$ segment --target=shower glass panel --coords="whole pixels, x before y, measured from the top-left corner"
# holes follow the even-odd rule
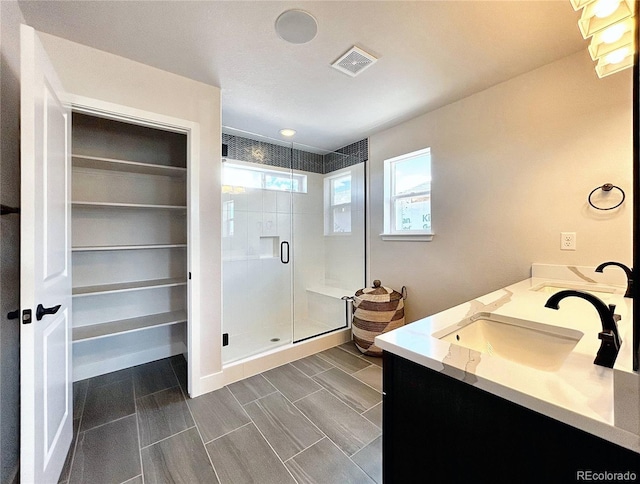
[[[341,298],[351,296],[364,285],[365,265],[364,249],[365,245],[364,204],[365,171],[363,163],[357,163],[352,155],[334,152],[322,152],[322,173],[308,173],[306,194],[293,193],[293,250],[294,258],[293,291],[294,311],[293,340],[296,342],[349,326],[351,322],[351,306]],[[302,167],[303,163],[296,158],[303,153],[319,151],[314,148],[294,143],[293,168]]]
[[[352,154],[327,152],[308,146],[286,143],[225,127],[222,139],[228,151],[222,165],[223,334],[228,335],[228,345],[223,346],[223,364],[229,363],[349,326],[351,322],[351,305],[340,298],[352,295],[364,285],[365,265],[365,226],[364,222],[365,164]]]
[[[227,144],[228,152],[222,163],[222,254],[223,334],[222,363],[228,363],[272,349],[292,342],[292,263],[291,190],[304,189],[303,178],[293,176],[291,168],[291,145],[267,138],[235,130],[223,130],[223,144]]]

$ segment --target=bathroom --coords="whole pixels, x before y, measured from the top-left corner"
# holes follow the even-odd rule
[[[498,83],[475,87],[457,100],[432,106],[428,113],[396,114],[398,122],[375,129],[369,135],[345,140],[331,147],[335,150],[366,138],[368,146],[366,161],[360,165],[365,173],[367,199],[362,221],[363,241],[359,256],[358,280],[334,285],[353,291],[378,279],[391,288],[407,287],[406,321],[410,323],[530,277],[532,263],[593,266],[610,259],[632,264],[632,73],[629,69],[599,80],[594,71],[594,64],[576,26],[571,46],[564,50],[549,42],[533,67],[519,72],[516,66]],[[202,153],[214,153],[224,143],[225,131],[217,113],[221,112],[220,91],[195,81],[179,81],[167,73],[151,72],[147,66],[63,38],[63,32],[42,33],[43,40],[65,86],[74,93],[153,111],[154,103],[168,104],[171,115],[198,121],[207,136],[200,144]],[[194,395],[212,391],[235,381],[346,341],[349,336],[341,321],[324,338],[332,340],[314,348],[288,342],[280,349],[226,364],[221,335],[227,332],[223,316],[224,306],[224,240],[223,179],[217,165],[202,162],[199,207],[212,207],[202,214],[199,259],[203,269],[193,273],[199,285],[198,319],[209,321],[199,329],[202,344],[189,354],[202,363],[189,374]],[[392,157],[429,147],[432,154],[432,190],[433,238],[430,242],[383,240],[384,161]],[[624,189],[628,198],[620,209],[607,213],[593,213],[586,200],[592,189],[610,182]],[[147,85],[179,85],[180,92],[175,101],[165,92],[145,93],[145,85],[129,86],[127,77],[148,79]],[[560,251],[560,233],[577,233],[576,251]],[[3,112],[5,97],[16,91],[15,80],[3,81]],[[479,72],[495,68],[490,59],[476,59]],[[23,18],[36,27],[36,14],[24,5]],[[574,26],[580,14],[557,6]],[[249,304],[250,294],[235,294],[242,304]],[[108,66],[114,74],[108,78],[97,66]],[[3,24],[12,15],[2,3]],[[288,337],[296,340],[294,317]],[[280,258],[280,239],[271,255]],[[371,66],[357,81],[384,64]],[[336,310],[343,316],[345,305],[341,300]],[[85,59],[83,68],[73,64],[72,60]],[[223,124],[237,129],[232,118]],[[3,36],[18,28],[12,23]],[[196,107],[203,98],[206,108]],[[460,10],[458,18],[470,15]]]

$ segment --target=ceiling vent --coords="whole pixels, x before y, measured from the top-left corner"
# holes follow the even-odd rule
[[[376,62],[378,59],[355,46],[354,46],[332,64],[332,67],[352,77],[354,77]]]

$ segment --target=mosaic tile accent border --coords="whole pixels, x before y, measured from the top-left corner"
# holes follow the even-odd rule
[[[363,139],[339,149],[335,152],[324,155],[324,174],[328,173],[357,164],[368,160],[368,139]]]
[[[288,147],[228,134],[222,132],[222,143],[227,145],[227,158],[285,168],[289,168],[289,158],[293,157],[292,161],[293,169],[322,174],[328,173],[368,160],[368,140],[366,139],[356,142],[326,155],[322,155]]]

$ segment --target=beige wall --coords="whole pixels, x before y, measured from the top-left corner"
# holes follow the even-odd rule
[[[631,70],[598,80],[585,46],[584,51],[565,58],[370,137],[370,199],[370,277],[397,289],[404,285],[408,287],[407,320],[413,321],[528,277],[532,263],[595,265],[607,260],[616,260],[631,266],[632,250],[632,124]],[[383,159],[431,146],[433,185],[432,211],[435,236],[432,242],[382,241],[379,235],[382,231]],[[615,183],[625,190],[628,199],[620,209],[609,212],[597,212],[587,205],[587,196],[592,189],[607,182]],[[560,251],[560,231],[577,232],[576,252]]]
[[[198,213],[200,236],[199,240],[201,267],[191,267],[194,280],[199,279],[201,292],[198,296],[201,311],[200,326],[200,373],[202,377],[221,371],[221,286],[220,181],[221,131],[220,89],[136,62],[40,32],[42,41],[66,90],[72,94],[183,119],[200,124],[200,156],[199,197],[190,209]]]

